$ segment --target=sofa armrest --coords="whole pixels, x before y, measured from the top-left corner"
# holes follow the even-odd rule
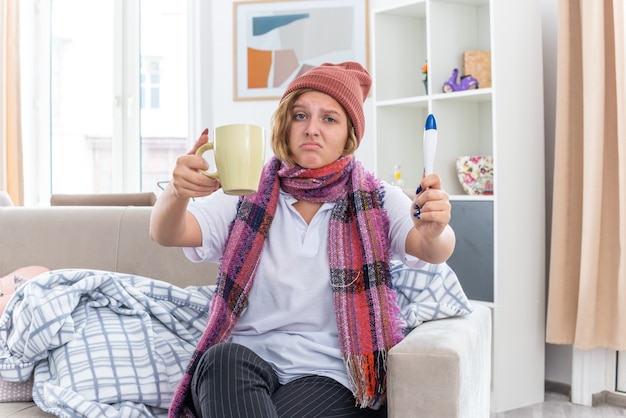
[[[475,302],[473,312],[465,316],[438,320],[427,322],[417,327],[402,341],[389,351],[387,380],[388,396],[388,413],[390,418],[433,417],[457,418],[464,417],[489,417],[490,405],[491,359],[491,309]]]

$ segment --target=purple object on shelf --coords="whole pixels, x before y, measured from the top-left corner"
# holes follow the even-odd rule
[[[465,75],[461,76],[459,81],[459,71],[456,67],[452,72],[452,73],[449,79],[443,84],[442,89],[444,93],[467,90],[472,89],[477,89],[479,86],[478,80],[474,77],[470,75]]]

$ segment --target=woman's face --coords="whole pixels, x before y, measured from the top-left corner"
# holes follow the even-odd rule
[[[289,149],[296,163],[305,168],[319,168],[327,165],[335,161],[343,155],[348,135],[348,117],[342,106],[333,97],[318,91],[308,91],[298,97],[293,106],[291,125],[289,133]]]

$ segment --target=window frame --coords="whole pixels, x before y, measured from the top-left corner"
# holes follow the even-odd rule
[[[28,92],[28,97],[23,96],[22,105],[23,125],[29,127],[24,130],[25,205],[48,205],[53,189],[52,133],[50,80],[51,68],[50,31],[51,1],[34,0],[22,4],[21,20],[25,22],[21,35],[23,51],[21,58],[23,91]],[[112,192],[138,192],[142,189],[141,126],[140,33],[140,0],[113,0],[115,21],[114,36],[114,88],[112,100],[113,123],[112,154],[114,163]],[[188,86],[188,134],[187,141],[190,146],[195,140],[193,133],[198,131],[198,122],[206,117],[201,117],[210,106],[210,102],[202,96],[203,88],[189,88],[189,86],[207,85],[208,80],[201,76],[203,62],[201,43],[206,36],[200,31],[202,14],[209,17],[211,6],[202,4],[201,0],[187,0],[188,53],[187,58]]]

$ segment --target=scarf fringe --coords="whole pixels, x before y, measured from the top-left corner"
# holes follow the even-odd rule
[[[344,356],[349,382],[353,390],[353,395],[355,396],[356,406],[363,408],[371,408],[380,405],[385,398],[386,390],[386,366],[388,354],[388,350],[380,350],[373,353],[365,355]]]

